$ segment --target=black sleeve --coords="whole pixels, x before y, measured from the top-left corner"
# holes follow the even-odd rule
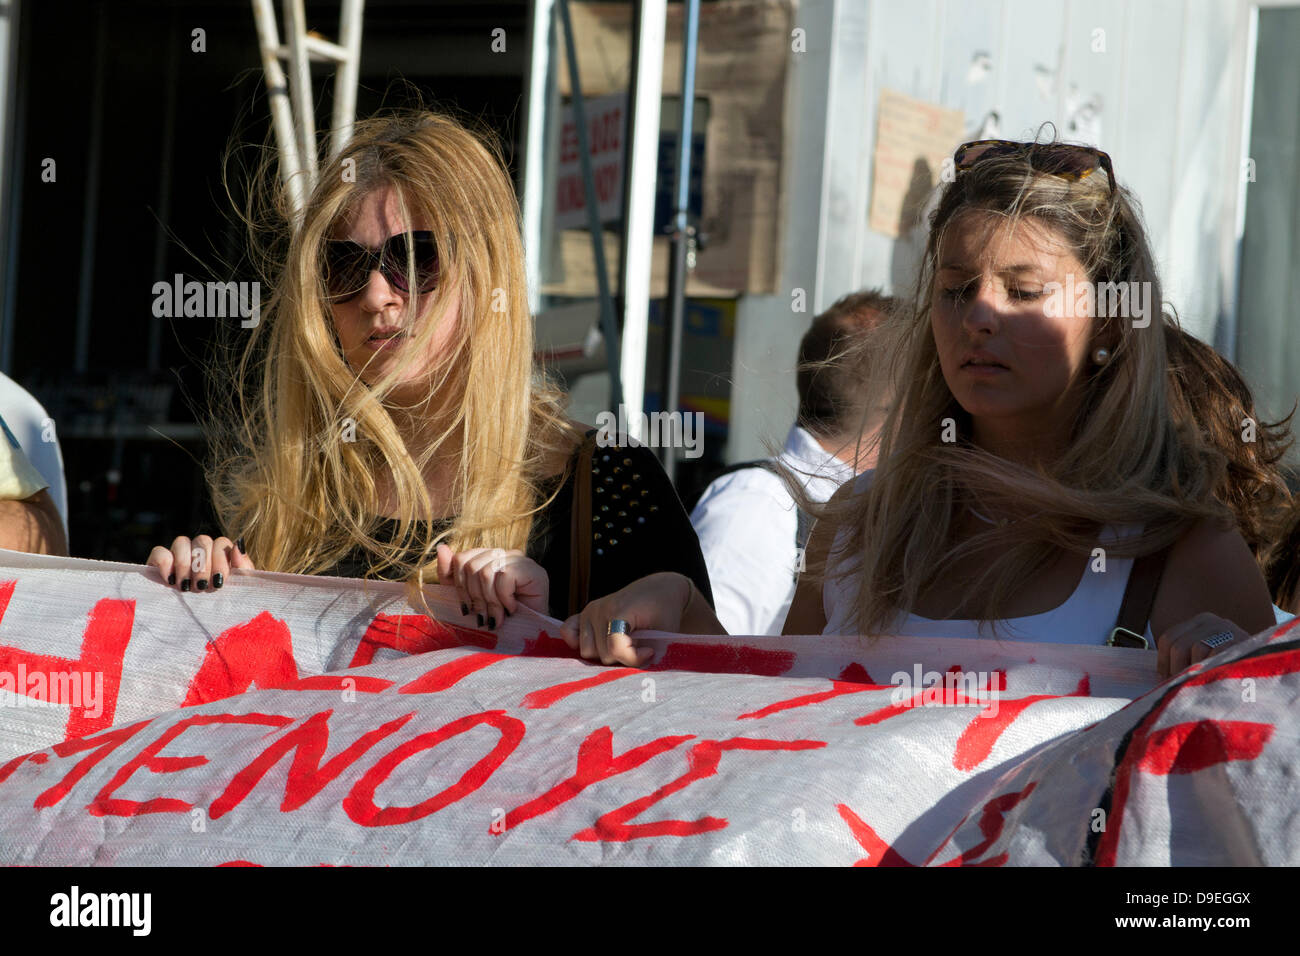
[[[697,536],[670,481],[651,450],[642,446],[596,448],[592,458],[592,558],[589,599],[593,600],[619,590],[639,578],[661,571],[681,572],[690,578],[712,606],[713,600],[707,570]],[[582,608],[568,608],[573,476],[571,472],[536,526],[528,552],[549,574],[551,616],[563,619]]]
[[[637,579],[661,571],[675,571],[690,577],[712,607],[713,599],[707,570],[698,538],[673,487],[653,451],[643,446],[596,448],[592,461],[593,532],[591,582],[592,599],[617,591]]]

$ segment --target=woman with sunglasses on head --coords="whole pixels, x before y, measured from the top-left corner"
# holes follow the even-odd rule
[[[1275,623],[1265,583],[1227,507],[1214,496],[1225,470],[1225,456],[1201,436],[1168,369],[1159,280],[1134,198],[1116,185],[1108,156],[1085,146],[986,142],[965,145],[954,157],[957,174],[942,194],[932,220],[914,308],[884,327],[882,354],[891,356],[892,374],[871,381],[895,381],[897,398],[881,433],[878,467],[842,489],[823,511],[809,544],[809,574],[801,578],[783,633],[897,634],[1149,647],[1157,653],[1159,673],[1169,675]],[[723,633],[713,614],[681,575],[658,574],[599,601],[565,623],[567,641],[589,630],[603,662],[638,663],[647,657],[628,634],[642,627],[689,633]]]
[[[416,598],[425,583],[457,587],[464,613],[493,628],[521,604],[543,613],[568,614],[570,602],[601,595],[663,568],[683,569],[707,596],[710,587],[698,541],[667,477],[644,447],[597,447],[592,433],[562,416],[560,393],[534,367],[534,322],[528,310],[517,200],[498,153],[448,116],[414,112],[359,122],[347,147],[325,165],[295,229],[280,229],[281,253],[266,271],[274,292],[235,369],[234,426],[216,442],[221,450],[209,480],[217,512],[229,536],[180,537],[148,557],[165,581],[183,591],[219,589],[232,568],[405,580]],[[260,170],[259,183],[274,182],[269,164]]]

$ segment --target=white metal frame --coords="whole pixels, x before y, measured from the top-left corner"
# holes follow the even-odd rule
[[[1239,0],[1235,33],[1232,46],[1232,57],[1237,65],[1233,98],[1237,115],[1233,125],[1236,135],[1223,145],[1229,160],[1228,168],[1238,172],[1225,187],[1231,193],[1228,203],[1232,213],[1231,226],[1219,229],[1219,265],[1223,280],[1220,307],[1222,322],[1215,332],[1215,344],[1229,360],[1236,361],[1239,314],[1241,270],[1241,250],[1244,234],[1248,186],[1241,171],[1250,151],[1258,23],[1258,15],[1261,4],[1250,0]]]
[[[17,80],[18,47],[20,20],[22,13],[21,0],[9,0],[0,16],[0,325],[0,372],[7,372],[12,368],[13,335],[13,316],[15,298],[17,253],[17,235],[21,206],[21,192],[13,187],[16,174],[12,166],[18,157],[17,115],[18,111]]]
[[[620,368],[623,396],[631,438],[642,439],[641,424],[644,407],[645,373],[653,247],[656,225],[653,221],[658,170],[658,152],[667,5],[665,0],[642,0],[637,34],[640,42],[635,83],[636,101],[632,108],[634,121],[628,142],[629,174],[629,194],[625,237],[624,320],[621,343]]]
[[[543,201],[546,188],[546,124],[548,104],[548,79],[552,57],[554,0],[533,0],[530,27],[531,44],[525,112],[525,153],[521,210],[526,257],[526,270],[530,311],[535,315],[540,311],[540,300],[543,229]]]
[[[1221,267],[1225,277],[1224,328],[1220,335],[1220,343],[1227,358],[1236,361],[1241,276],[1241,253],[1244,237],[1248,196],[1248,182],[1241,172],[1249,156],[1253,124],[1253,108],[1259,17],[1261,9],[1300,8],[1300,0],[1239,0],[1238,30],[1234,40],[1233,56],[1239,67],[1235,99],[1238,116],[1234,127],[1238,132],[1236,140],[1225,144],[1239,174],[1234,178],[1231,205],[1233,216],[1232,228],[1221,244]]]
[[[282,0],[287,42],[281,46],[272,0],[251,0],[281,165],[281,178],[288,189],[295,216],[300,214],[317,177],[317,146],[309,61],[337,63],[332,121],[333,136],[330,155],[337,155],[351,138],[354,121],[364,0],[342,0],[338,44],[307,34],[304,0]],[[280,61],[287,61],[292,82],[288,80]]]
[[[667,0],[642,0],[637,33],[640,44],[635,82],[636,100],[631,109],[634,121],[628,135],[628,187],[627,220],[624,225],[625,267],[623,293],[624,311],[619,360],[622,396],[632,437],[640,438],[641,413],[644,409],[645,370],[653,248],[656,226],[653,220],[658,169],[658,150]],[[535,0],[531,20],[531,46],[527,101],[522,219],[527,257],[529,303],[533,313],[540,313],[542,244],[549,240],[543,219],[546,189],[553,181],[545,175],[547,158],[546,113],[553,105],[547,101],[547,77],[555,54],[556,32],[553,27],[554,0]]]

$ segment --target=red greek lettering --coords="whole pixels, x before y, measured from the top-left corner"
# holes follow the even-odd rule
[[[174,773],[209,763],[208,757],[200,755],[178,756],[159,756],[160,750],[192,727],[225,724],[281,727],[293,722],[293,717],[257,714],[240,715],[220,714],[211,715],[201,714],[185,718],[173,725],[121,767],[87,807],[89,813],[95,816],[135,816],[153,813],[173,812],[188,812],[194,805],[175,798],[157,797],[142,801],[114,798],[113,794],[126,783],[137,770],[146,769],[156,774]]]
[[[492,634],[460,627],[432,619],[424,615],[381,615],[376,616],[368,626],[348,667],[353,668],[370,664],[379,648],[388,648],[410,655],[469,645],[491,649],[496,647],[496,637]]]
[[[292,640],[287,624],[264,610],[251,620],[226,630],[209,644],[202,664],[191,682],[182,706],[190,706],[219,700],[243,693],[255,684],[261,689],[282,686],[298,679],[298,672],[293,653]]]
[[[311,715],[303,724],[276,740],[236,776],[209,809],[209,816],[215,820],[228,813],[241,803],[261,779],[290,751],[294,753],[280,809],[284,813],[297,809],[314,797],[329,783],[374,747],[378,742],[394,733],[415,716],[414,712],[395,719],[363,735],[321,767],[321,761],[328,747],[329,737],[328,720],[333,711],[325,711]]]
[[[642,672],[635,668],[619,668],[617,669],[607,669],[595,676],[563,683],[529,693],[522,699],[522,706],[531,709],[545,709],[558,701],[574,694]]]
[[[84,776],[110,753],[153,721],[146,720],[94,736],[88,736],[60,743],[51,748],[57,757],[63,757],[86,750],[92,751],[88,756],[79,761],[61,781],[39,795],[33,804],[36,809],[48,808],[61,801]]]
[[[69,704],[70,712],[65,731],[65,739],[80,737],[113,726],[124,655],[132,634],[135,601],[105,598],[97,602],[89,613],[78,659],[72,659],[35,653],[15,647],[0,645],[0,672],[11,674],[43,675],[42,684],[48,688],[68,689],[74,676],[81,685],[88,675],[103,675],[102,692],[94,694],[93,706],[85,694],[79,694],[79,700],[63,700],[63,690],[57,690],[47,698],[52,702]],[[0,582],[0,621],[4,617],[18,581]],[[14,692],[25,695],[26,688],[16,687]]]
[[[666,820],[634,825],[628,822],[652,806],[700,779],[712,776],[717,772],[722,753],[731,750],[766,751],[798,751],[826,747],[825,741],[803,740],[785,741],[737,737],[725,741],[703,740],[693,746],[687,756],[689,768],[687,772],[649,795],[635,800],[600,817],[593,827],[574,833],[572,840],[621,842],[644,837],[663,836],[688,836],[723,829],[729,824],[725,818],[705,817],[690,821]]]
[[[509,812],[504,821],[504,827],[498,830],[489,828],[489,832],[504,832],[528,820],[546,813],[571,800],[588,787],[617,775],[636,769],[654,757],[676,747],[687,740],[694,739],[694,735],[671,736],[658,738],[615,757],[612,750],[612,730],[607,726],[592,732],[580,745],[575,772],[545,793]]]
[[[759,649],[736,644],[704,644],[675,642],[669,644],[662,659],[649,670],[679,670],[712,673],[740,673],[767,676],[779,676],[790,670],[794,663],[795,655],[793,651]]]
[[[450,688],[469,675],[498,662],[509,658],[511,655],[477,652],[462,656],[433,668],[398,690],[399,694],[413,694],[436,693]]]
[[[515,749],[526,734],[524,723],[498,709],[468,716],[447,724],[435,731],[420,735],[403,743],[380,759],[356,782],[343,802],[343,809],[354,822],[366,826],[378,827],[409,823],[437,812],[478,790]],[[376,790],[401,763],[418,753],[433,749],[452,738],[483,724],[495,727],[500,736],[492,750],[464,773],[459,780],[417,805],[379,808],[374,802]]]

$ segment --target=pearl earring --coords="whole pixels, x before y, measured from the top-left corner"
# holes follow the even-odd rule
[[[1111,355],[1109,350],[1105,348],[1099,348],[1094,351],[1092,358],[1096,365],[1103,366],[1109,362]]]

